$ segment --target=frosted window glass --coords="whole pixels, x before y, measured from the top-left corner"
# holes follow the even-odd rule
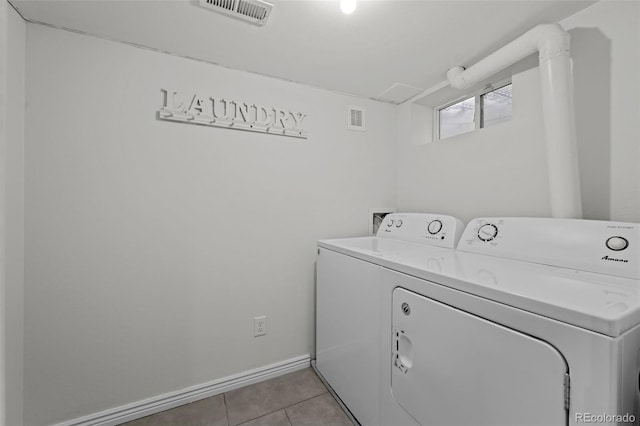
[[[475,130],[475,124],[474,120],[475,114],[475,96],[439,110],[439,138],[443,139],[457,135]]]
[[[481,127],[486,127],[511,120],[512,114],[512,85],[510,84],[482,95],[481,99],[482,107],[482,120]]]

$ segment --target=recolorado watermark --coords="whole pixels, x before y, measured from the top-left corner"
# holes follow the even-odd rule
[[[604,414],[582,413],[575,413],[575,419],[576,423],[609,423],[613,424],[628,423],[634,423],[636,419],[635,415],[627,413],[628,414]]]

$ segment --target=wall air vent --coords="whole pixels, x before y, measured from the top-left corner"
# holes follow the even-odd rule
[[[363,107],[353,106],[348,106],[347,111],[348,115],[347,128],[350,130],[355,130],[362,131],[366,130],[365,125],[365,111]]]
[[[262,0],[199,0],[199,5],[210,10],[220,13],[260,26],[265,25],[270,15],[273,5]]]

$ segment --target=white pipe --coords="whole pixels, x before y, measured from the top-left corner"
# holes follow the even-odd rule
[[[543,115],[544,120],[549,180],[551,216],[558,218],[582,218],[582,209],[573,108],[572,75],[569,51],[569,34],[558,24],[548,24],[537,26],[520,37],[480,61],[466,70],[462,67],[454,67],[447,72],[447,77],[452,87],[459,89],[467,88],[485,79],[537,51],[539,52]]]

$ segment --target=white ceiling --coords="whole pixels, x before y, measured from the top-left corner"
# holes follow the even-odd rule
[[[265,27],[257,27],[199,7],[196,0],[9,0],[27,20],[74,30],[106,38],[140,45],[233,68],[369,98],[380,98],[396,102],[406,99],[422,89],[430,88],[445,80],[446,69],[456,65],[468,66],[540,23],[555,23],[595,2],[581,0],[438,1],[432,0],[358,0],[357,10],[351,15],[343,15],[336,0],[272,0],[275,6]],[[397,83],[415,88],[397,87],[389,91]]]

